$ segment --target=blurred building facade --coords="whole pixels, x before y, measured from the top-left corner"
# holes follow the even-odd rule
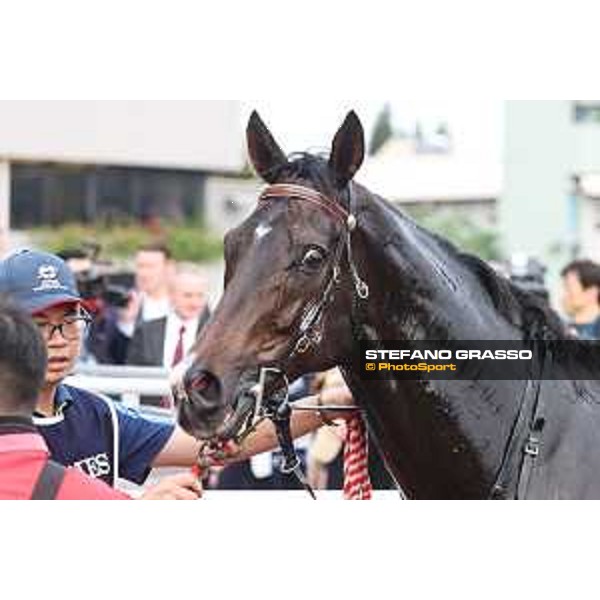
[[[499,223],[505,249],[508,254],[521,253],[537,257],[549,266],[551,277],[555,280],[560,267],[574,258],[584,256],[600,261],[600,101],[543,100],[539,101],[511,101],[506,104],[505,121],[504,174],[503,190],[499,207]]]
[[[497,201],[500,195],[502,182],[502,166],[500,162],[491,160],[486,157],[480,159],[455,153],[450,145],[438,143],[416,145],[412,139],[402,138],[391,138],[374,156],[367,157],[356,178],[357,182],[409,212],[425,212],[443,217],[447,215],[468,220],[475,225],[484,229],[491,229],[497,227]],[[263,183],[253,177],[211,177],[206,184],[206,220],[208,225],[217,231],[224,232],[240,223],[254,208]]]
[[[237,101],[1,101],[0,109],[0,235],[5,237],[10,224],[16,228],[58,224],[67,221],[92,222],[135,218],[143,220],[155,217],[191,217],[204,214],[204,190],[207,177],[214,174],[239,172],[243,166],[244,153],[241,126],[241,104]]]
[[[401,138],[391,138],[374,156],[368,157],[357,176],[357,181],[384,198],[411,212],[425,212],[443,217],[447,215],[466,220],[483,229],[495,228],[497,224],[497,201],[502,187],[502,164],[490,156],[475,156],[457,151],[450,144],[415,144],[413,139]]]
[[[8,231],[9,214],[14,228],[58,224],[67,221],[91,222],[159,217],[176,219],[200,216],[212,230],[222,233],[238,224],[252,211],[262,184],[255,178],[241,176],[246,154],[241,122],[241,101],[1,101],[0,106],[0,237]],[[503,160],[493,153],[485,156],[462,152],[451,135],[435,140],[393,137],[373,156],[368,157],[356,180],[410,212],[425,211],[469,222],[482,229],[498,231],[504,255],[528,254],[548,264],[554,278],[560,266],[575,256],[588,256],[600,261],[600,101],[553,101],[543,100],[506,102],[504,118],[505,139]]]
[[[207,179],[205,191],[205,213],[204,217],[206,225],[213,231],[223,235],[230,229],[240,224],[254,210],[261,190],[265,184],[255,177],[234,177],[214,176]]]

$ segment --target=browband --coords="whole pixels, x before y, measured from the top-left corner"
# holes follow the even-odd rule
[[[315,190],[307,187],[295,184],[273,184],[264,189],[259,198],[259,202],[271,199],[279,199],[289,197],[301,199],[312,203],[318,206],[335,218],[341,221],[344,225],[348,225],[350,214],[336,202],[326,196]]]

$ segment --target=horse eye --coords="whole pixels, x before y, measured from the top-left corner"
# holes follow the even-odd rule
[[[323,250],[313,247],[308,249],[304,255],[301,264],[302,268],[309,270],[317,270],[321,266],[325,259],[325,254]]]

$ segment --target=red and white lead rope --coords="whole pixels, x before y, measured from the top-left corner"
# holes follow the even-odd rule
[[[372,487],[369,474],[368,465],[368,443],[365,423],[360,415],[356,415],[347,421],[347,427],[346,440],[344,450],[344,489],[343,487],[344,498],[348,500],[368,500],[372,498]]]
[[[368,441],[365,423],[361,416],[357,414],[346,421],[346,436],[344,450],[344,484],[343,491],[344,499],[351,500],[372,500],[372,487],[368,467]],[[199,464],[192,468],[192,472],[200,479],[210,465],[225,464],[226,458],[234,454],[235,446],[231,441],[212,448],[207,446],[199,458]]]

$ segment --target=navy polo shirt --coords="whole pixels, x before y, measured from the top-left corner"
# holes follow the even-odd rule
[[[580,339],[589,340],[596,340],[600,339],[600,316],[597,319],[590,323],[584,324],[574,324],[572,325]]]
[[[51,417],[34,416],[34,422],[47,444],[52,459],[66,466],[75,466],[91,477],[100,479],[111,485],[120,477],[138,484],[143,483],[150,472],[152,463],[173,434],[175,427],[173,422],[156,418],[148,417],[109,399],[84,390],[63,384],[58,387],[55,398],[55,415]]]

